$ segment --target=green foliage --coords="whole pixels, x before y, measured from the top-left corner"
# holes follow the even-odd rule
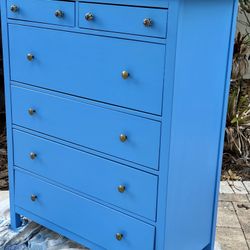
[[[239,3],[240,11],[245,20],[244,21],[240,20],[238,22],[245,27],[245,33],[237,32],[237,35],[235,39],[233,63],[232,73],[232,77],[228,107],[226,130],[224,153],[223,172],[224,177],[232,179],[232,173],[234,173],[234,179],[236,171],[243,179],[250,179],[250,79],[244,79],[247,73],[249,68],[250,38],[249,30],[250,28],[250,0],[240,0]]]

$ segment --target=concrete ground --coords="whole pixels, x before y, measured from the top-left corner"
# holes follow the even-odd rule
[[[239,181],[231,182],[225,182],[221,182],[219,202],[218,210],[217,231],[217,235],[216,240],[219,247],[223,250],[250,250],[250,182],[237,182]]]
[[[219,201],[218,211],[217,230],[216,245],[215,250],[250,250],[250,181],[248,182],[221,182],[220,194]],[[2,201],[8,199],[8,192],[0,192],[0,211],[1,209]]]

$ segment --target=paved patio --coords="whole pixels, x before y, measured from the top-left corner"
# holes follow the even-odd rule
[[[217,228],[217,234],[216,245],[215,250],[246,250],[250,249],[250,181],[248,182],[221,182],[220,195],[219,202]],[[1,204],[3,204],[3,200],[8,199],[8,192],[0,192],[0,211],[2,209]]]
[[[217,232],[217,240],[218,248],[221,248],[223,250],[246,250],[250,249],[250,181],[246,182],[241,182],[237,181],[233,182],[229,181],[229,182],[224,181],[221,182],[219,203],[218,211]]]

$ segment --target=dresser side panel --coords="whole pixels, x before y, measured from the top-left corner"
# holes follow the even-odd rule
[[[222,129],[224,125],[223,118],[225,116],[224,101],[227,97],[228,81],[228,72],[229,52],[234,14],[234,0],[225,0],[221,1],[211,0],[200,1],[196,0],[180,0],[179,21],[173,100],[169,168],[167,208],[165,249],[186,250],[201,250],[211,242],[211,230],[213,223],[214,196],[218,170],[218,159],[221,159],[220,144],[223,139],[224,130]]]

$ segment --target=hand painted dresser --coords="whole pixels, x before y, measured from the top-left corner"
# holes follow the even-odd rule
[[[237,4],[235,0],[93,0],[86,1],[39,0],[1,0],[1,5],[9,158],[9,174],[11,198],[11,217],[13,230],[20,225],[21,214],[94,250],[212,250],[214,242],[218,187],[220,173],[225,121],[232,55]]]

